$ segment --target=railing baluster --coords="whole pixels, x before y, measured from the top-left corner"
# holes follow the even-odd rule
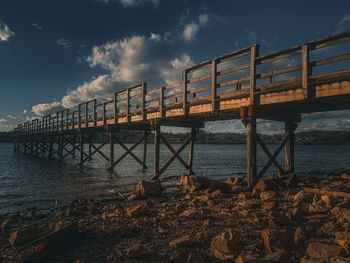
[[[185,116],[187,113],[187,81],[188,83],[187,79],[188,75],[187,77],[187,70],[183,70],[182,75],[183,85],[182,89],[183,88],[182,92],[183,100],[183,112]]]
[[[308,86],[309,78],[309,49],[307,44],[304,44],[302,47],[302,85],[304,98],[309,98],[310,94],[309,93]]]
[[[257,100],[255,92],[256,92],[256,57],[259,56],[259,47],[258,45],[254,45],[251,47],[251,51],[250,70],[250,105],[255,105],[258,103]]]
[[[216,111],[217,109],[216,105],[217,87],[217,62],[215,59],[212,61],[212,65],[211,82],[211,97],[212,111]]]

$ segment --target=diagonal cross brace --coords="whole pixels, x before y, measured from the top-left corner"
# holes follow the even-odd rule
[[[100,150],[101,148],[109,142],[109,140],[108,140],[99,146],[97,147],[92,144],[90,140],[89,141],[89,142],[94,149],[94,151],[84,159],[82,161],[80,164],[83,164],[85,162],[93,155],[97,152],[99,152],[107,161],[108,159]]]
[[[251,191],[255,186],[260,180],[265,173],[276,158],[283,148],[290,138],[292,134],[295,130],[297,127],[297,125],[295,125],[292,129],[291,131],[287,132],[282,141],[271,157],[268,161],[260,171],[257,176],[252,183],[249,188]]]
[[[146,135],[140,139],[137,143],[130,148],[129,148],[121,141],[120,141],[117,137],[113,136],[113,139],[117,141],[122,147],[126,152],[117,160],[107,169],[110,170],[111,170],[120,162],[129,154],[140,164],[143,165],[143,162],[133,153],[132,152],[145,138]]]
[[[159,178],[162,173],[166,170],[173,161],[177,158],[186,169],[188,169],[190,168],[188,164],[187,165],[181,157],[180,154],[191,141],[192,141],[196,134],[196,132],[194,132],[184,143],[177,151],[174,150],[172,146],[168,143],[164,137],[160,134],[159,133],[160,137],[164,143],[169,149],[173,154],[173,155],[164,166],[160,169],[158,173],[152,180],[155,180]]]

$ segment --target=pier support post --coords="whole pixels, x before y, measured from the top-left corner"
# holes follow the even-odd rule
[[[147,147],[148,139],[149,131],[145,131],[144,136],[144,142],[143,153],[143,157],[142,161],[143,171],[147,169],[148,167],[147,168],[146,163]]]
[[[113,172],[113,171],[114,165],[113,167],[114,159],[114,144],[113,133],[111,132],[109,132],[109,167],[111,168],[110,171]]]
[[[248,117],[247,117],[246,121],[247,125],[247,167],[248,185],[249,189],[251,186],[253,181],[257,174],[257,169],[256,154],[257,150],[256,137],[257,128],[256,123],[256,117],[252,116]]]
[[[196,128],[191,128],[191,136],[193,137],[191,141],[190,140],[189,151],[188,165],[188,169],[187,171],[188,175],[192,175],[193,173],[192,169],[193,165],[194,146],[195,135],[196,133]]]
[[[294,150],[295,132],[294,134],[295,129],[295,125],[296,125],[294,121],[287,120],[286,122],[285,120],[285,136],[287,136],[289,132],[289,139],[286,144],[285,147],[285,172],[288,173],[294,173]]]
[[[84,155],[83,146],[83,134],[81,133],[80,132],[79,136],[80,150],[79,148],[80,152],[80,164],[83,164]]]
[[[154,137],[154,163],[153,176],[154,178],[158,178],[159,176],[159,167],[160,149],[160,125],[156,125],[153,127]]]
[[[89,146],[88,150],[89,160],[92,160],[91,154],[92,152],[91,137],[90,133],[88,136],[88,142]]]

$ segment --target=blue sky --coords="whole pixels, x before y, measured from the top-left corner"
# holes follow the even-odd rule
[[[36,0],[1,0],[0,8],[0,131],[9,130],[16,124],[64,107],[71,107],[80,102],[93,98],[105,98],[114,91],[144,81],[155,87],[180,81],[182,68],[232,51],[256,43],[260,44],[262,54],[350,29],[350,1],[339,1],[334,4],[329,1],[237,1],[223,0],[219,1],[121,0],[62,0],[58,1]],[[346,111],[305,115],[300,130],[320,129],[337,130],[350,129],[350,114]],[[244,132],[243,126],[237,120],[207,124],[208,131],[221,131]],[[263,121],[259,123],[262,132],[273,133],[280,131],[281,125]]]

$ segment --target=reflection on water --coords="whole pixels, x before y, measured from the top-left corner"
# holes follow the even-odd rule
[[[13,153],[13,145],[8,143],[0,143],[0,214],[24,210],[25,208],[36,207],[40,209],[46,209],[54,206],[57,199],[67,201],[81,196],[113,190],[119,191],[133,188],[138,180],[151,178],[153,163],[153,148],[149,144],[147,155],[147,165],[149,169],[143,172],[140,165],[129,156],[122,161],[115,169],[113,174],[106,171],[107,161],[97,154],[93,159],[82,166],[78,166],[79,158],[73,159],[67,159],[62,162],[51,160],[44,160],[31,156]],[[226,178],[230,176],[244,176],[246,169],[246,151],[244,145],[196,145],[194,159],[194,173],[214,178]],[[331,172],[349,165],[350,147],[334,146],[296,146],[296,170],[303,173],[318,172]],[[185,170],[176,159],[161,177],[167,183],[174,182]],[[161,164],[165,164],[172,154],[161,144]],[[267,159],[263,154],[259,152],[258,159],[260,168]],[[115,160],[125,152],[119,147],[115,147]],[[142,145],[133,150],[136,155],[141,156],[142,152]],[[107,146],[101,150],[107,154],[108,150]],[[267,172],[275,173],[274,166]],[[181,155],[187,160],[186,151]],[[271,146],[272,150],[276,146]]]

